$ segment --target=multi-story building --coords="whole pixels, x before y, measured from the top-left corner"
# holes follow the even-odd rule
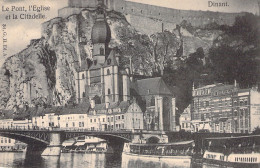
[[[195,89],[194,88],[192,94],[193,98],[191,106],[191,112],[192,126],[194,127],[194,131],[197,131],[205,129],[209,129],[210,127],[211,118],[210,117],[212,106],[211,102],[212,96],[212,89],[218,85],[216,84],[212,84],[214,85],[209,85]]]
[[[234,126],[233,119],[233,110],[232,99],[233,95],[238,88],[236,86],[232,85],[225,85],[219,84],[221,85],[218,85],[212,89],[211,98],[211,124],[212,132],[223,132],[229,133],[234,132],[232,126]]]
[[[192,119],[192,123],[195,128],[195,131],[206,129],[212,132],[229,133],[251,133],[255,128],[260,126],[260,93],[256,88],[244,89],[240,89],[236,83],[233,85],[216,84],[198,88],[193,90],[193,102],[191,108]],[[207,124],[208,128],[205,127]]]
[[[188,132],[193,132],[194,130],[193,126],[191,122],[191,109],[190,105],[189,105],[180,116],[179,121],[180,125],[180,129],[183,130],[187,131]]]

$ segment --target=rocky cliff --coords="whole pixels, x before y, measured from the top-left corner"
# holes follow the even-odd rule
[[[11,109],[15,107],[21,107],[26,105],[31,106],[64,105],[71,102],[75,102],[75,83],[77,69],[84,64],[87,59],[91,61],[92,57],[91,31],[95,20],[96,15],[96,11],[83,10],[77,15],[72,15],[67,18],[56,18],[47,22],[42,25],[42,38],[36,40],[32,40],[30,45],[25,49],[19,53],[8,58],[0,69],[0,108]],[[186,26],[174,27],[170,30],[163,32],[159,32],[152,35],[143,34],[137,31],[125,18],[121,13],[112,11],[107,13],[107,21],[111,29],[112,36],[109,48],[118,48],[116,50],[121,57],[122,66],[129,67],[129,57],[132,57],[133,63],[133,70],[137,73],[142,73],[150,76],[156,73],[162,73],[165,66],[175,66],[177,58],[185,59],[185,57],[196,51],[197,48],[202,47],[207,52],[213,43],[214,39],[219,36],[222,32],[218,30],[208,30],[196,29],[190,30]]]

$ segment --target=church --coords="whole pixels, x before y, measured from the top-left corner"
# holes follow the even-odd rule
[[[91,40],[93,45],[92,56],[92,61],[81,62],[81,64],[77,71],[75,85],[76,83],[76,95],[78,104],[86,103],[90,103],[89,118],[93,117],[92,121],[96,121],[95,116],[102,115],[113,115],[123,113],[127,111],[129,112],[129,108],[131,107],[133,114],[139,116],[134,119],[133,118],[127,123],[125,119],[125,128],[130,124],[135,125],[133,120],[138,120],[139,122],[139,128],[149,130],[174,131],[176,127],[175,120],[175,99],[171,91],[161,77],[140,79],[137,79],[130,69],[124,69],[120,64],[120,55],[117,54],[114,49],[108,47],[111,37],[111,31],[106,19],[106,10],[103,1],[99,0],[96,11],[96,19],[91,34]],[[120,127],[120,124],[116,125]],[[115,124],[113,126],[115,129]]]

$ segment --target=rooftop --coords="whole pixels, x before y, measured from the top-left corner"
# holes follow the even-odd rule
[[[150,78],[139,80],[137,80],[137,93],[141,94],[140,95],[140,96],[153,95],[172,95],[172,93],[168,86],[166,84],[161,77],[158,77],[154,78]]]

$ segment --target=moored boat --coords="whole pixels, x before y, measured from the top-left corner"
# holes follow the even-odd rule
[[[204,145],[206,146],[206,149],[203,155],[203,161],[213,163],[220,164],[230,165],[234,166],[235,165],[249,167],[254,166],[260,167],[260,146],[259,142],[260,136],[243,136],[241,137],[217,138],[211,138],[205,139]]]
[[[135,156],[146,160],[161,161],[172,161],[172,159],[178,160],[186,164],[190,164],[193,152],[194,145],[194,141],[182,141],[184,142],[166,143],[150,144],[130,143],[125,143],[123,153],[124,155]]]

